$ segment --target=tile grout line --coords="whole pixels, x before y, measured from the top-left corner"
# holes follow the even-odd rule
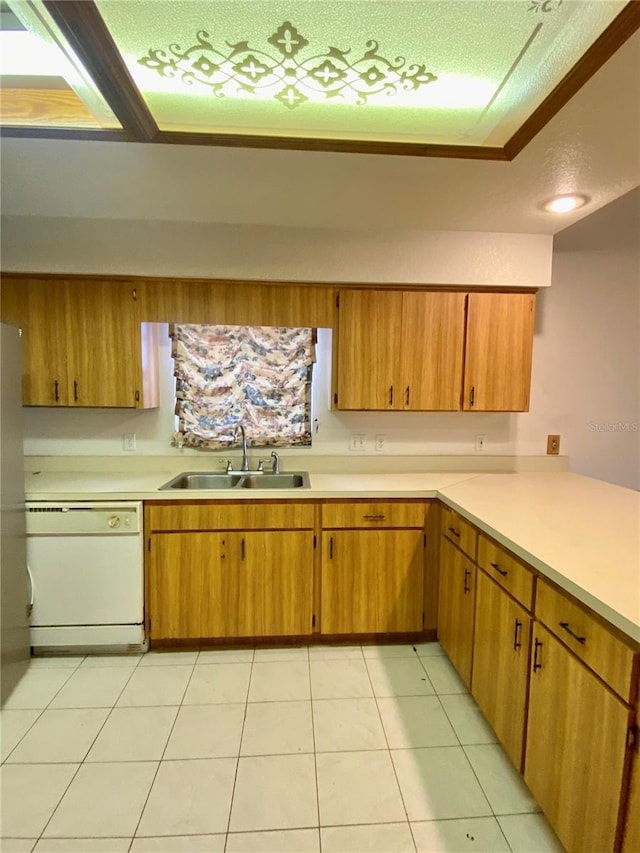
[[[307,647],[308,661],[309,690],[311,714],[311,726],[313,749],[313,755],[315,779],[316,797],[316,803],[318,819],[318,825],[317,829],[318,835],[318,847],[319,853],[322,853],[322,839],[319,794],[317,758],[317,753],[315,731],[315,725],[314,704],[312,680],[311,660],[311,656],[309,652],[309,647]]]
[[[199,655],[199,647],[195,660],[192,666],[192,671],[185,685],[180,702],[177,707],[177,711],[159,760],[157,762],[157,766],[150,785],[132,835],[128,849],[130,852],[135,839],[152,791],[160,769],[164,755],[182,707],[185,696],[194,673]],[[157,707],[155,706],[136,706],[139,707]],[[161,706],[164,707],[172,707],[170,706]]]
[[[95,742],[95,738],[85,755],[85,757],[79,762],[76,770],[58,801],[41,831],[34,847],[44,838],[44,834],[57,811],[60,805],[83,766],[87,754]],[[117,696],[98,733],[96,739],[109,718],[116,704],[136,670],[138,665],[136,665],[131,672]],[[60,690],[66,685],[72,676],[61,686]],[[80,664],[72,674],[73,676],[80,668]],[[59,690],[52,699],[52,703],[60,691]],[[67,762],[71,764],[76,762]]]
[[[255,662],[255,646],[252,653],[251,665],[247,687],[242,725],[238,747],[238,753],[236,759],[236,765],[229,803],[229,811],[227,819],[227,827],[225,833],[223,852],[226,853],[230,830],[231,817],[233,809],[240,759],[242,751],[242,746],[246,722],[251,684]]]

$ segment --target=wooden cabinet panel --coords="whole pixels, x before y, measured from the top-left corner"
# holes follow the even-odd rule
[[[482,571],[477,571],[476,604],[471,691],[480,708],[516,767],[522,770],[531,626],[531,616],[520,606],[514,602]]]
[[[631,771],[631,776],[624,825],[624,831],[622,849],[622,853],[636,853],[640,848],[640,744],[636,744]]]
[[[161,639],[198,638],[202,636],[202,606],[208,601],[206,593],[211,572],[220,572],[220,562],[222,550],[222,535],[209,533],[205,534],[161,534],[153,536],[149,566],[149,599],[150,633],[152,640]]]
[[[541,625],[535,624],[534,631],[524,778],[527,784],[563,844],[570,853],[589,853],[614,850],[627,747],[630,710],[594,676],[589,670]]]
[[[455,544],[468,556],[475,562],[478,538],[478,532],[468,522],[452,509],[444,505],[442,507],[442,532],[446,538]]]
[[[535,608],[536,618],[543,623],[567,646],[627,702],[632,701],[633,679],[635,652],[627,643],[620,639],[581,606],[540,578],[537,585]]]
[[[202,501],[170,503],[166,502],[150,505],[149,510],[149,523],[151,531],[171,530],[206,530],[295,529],[312,529],[314,525],[314,505],[310,503],[273,503],[261,501],[253,503],[248,500],[234,504],[227,501],[219,503]]]
[[[367,502],[346,503],[324,504],[322,508],[322,526],[327,529],[394,527],[416,527],[423,528],[426,514],[425,502],[405,503]]]
[[[325,634],[412,632],[422,629],[424,554],[423,536],[421,532],[408,530],[336,530],[324,532],[322,538],[321,632]]]
[[[404,292],[403,297],[403,323],[402,356],[400,371],[403,385],[401,389],[403,396],[399,401],[404,409],[426,411],[459,411],[462,382],[465,312],[465,294],[461,292],[444,292]]]
[[[468,298],[463,409],[475,411],[528,411],[532,358],[535,300],[535,294],[507,293],[470,293]]]
[[[68,336],[66,288],[64,284],[54,288],[49,281],[36,279],[23,282],[26,308],[24,318],[25,359],[23,388],[25,405],[42,406],[71,406],[72,397],[69,393],[69,363],[67,357],[67,340]]]
[[[342,410],[393,410],[402,404],[403,385],[398,385],[396,377],[401,358],[402,326],[402,293],[393,291],[346,290],[340,293],[337,342],[337,407]]]
[[[444,537],[441,538],[438,613],[438,639],[461,677],[468,687],[471,683],[475,605],[476,568],[473,562]]]
[[[533,576],[532,572],[505,550],[480,533],[478,540],[478,551],[477,562],[480,567],[501,586],[505,589],[527,609],[531,611],[533,602]]]

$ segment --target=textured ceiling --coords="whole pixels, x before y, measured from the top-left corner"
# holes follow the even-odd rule
[[[6,215],[166,220],[334,228],[466,230],[554,234],[640,184],[640,35],[639,31],[599,70],[512,162],[498,162],[310,152],[42,140],[6,139],[2,141],[2,212]],[[590,195],[589,205],[574,213],[555,217],[541,211],[540,204],[552,194],[576,191]]]

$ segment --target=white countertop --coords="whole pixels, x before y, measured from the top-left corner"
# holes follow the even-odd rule
[[[256,489],[236,491],[180,490],[158,491],[159,487],[176,475],[174,471],[144,473],[108,472],[58,472],[28,473],[26,483],[26,500],[59,501],[115,500],[274,499],[315,500],[329,498],[439,498],[635,640],[640,643],[640,493],[572,473],[514,473],[484,474],[463,473],[341,474],[310,473],[311,488],[270,491]]]

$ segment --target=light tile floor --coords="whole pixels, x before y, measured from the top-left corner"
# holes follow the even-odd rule
[[[429,851],[531,851],[562,851],[558,842],[437,642],[418,645],[313,647],[228,651],[152,652],[142,656],[36,658],[1,712],[2,852],[77,853],[217,851],[221,853],[425,853]]]

